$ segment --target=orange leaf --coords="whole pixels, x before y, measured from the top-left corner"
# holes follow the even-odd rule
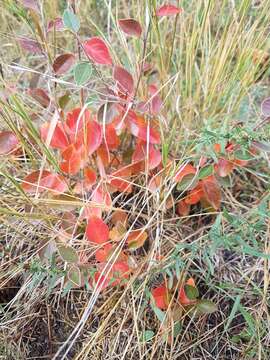
[[[190,204],[187,204],[185,200],[182,200],[178,202],[177,207],[177,212],[179,215],[180,216],[185,216],[189,215],[190,209]]]
[[[127,223],[128,219],[128,215],[125,211],[117,210],[112,214],[111,221],[114,225],[117,225],[118,222],[122,223],[125,226]]]
[[[132,192],[132,185],[128,180],[131,176],[132,172],[132,168],[130,166],[126,166],[114,172],[110,175],[110,178],[109,183],[119,191],[122,192],[128,193]]]
[[[185,199],[186,204],[193,205],[198,203],[203,195],[204,195],[204,193],[202,189],[200,184],[195,187],[195,188],[188,192],[188,194],[186,198]]]
[[[233,171],[234,167],[234,166],[233,162],[230,161],[223,158],[219,159],[217,164],[215,166],[215,170],[220,177],[225,177],[227,176]]]
[[[103,220],[96,216],[89,216],[88,221],[86,229],[86,235],[88,240],[93,243],[98,244],[102,244],[106,243],[109,239],[109,229],[107,225],[105,224]]]
[[[96,261],[103,263],[101,262],[107,262],[111,254],[112,246],[111,244],[106,244],[100,249],[98,249],[95,253],[95,255]]]
[[[150,122],[149,124],[143,117],[139,116],[133,111],[129,111],[127,118],[127,123],[128,123],[131,134],[146,142],[150,142],[152,144],[160,144],[160,138],[159,131],[155,128],[150,126]]]
[[[194,175],[196,174],[196,170],[192,165],[188,163],[189,164],[181,165],[181,166],[179,170],[177,172],[174,179],[177,182],[181,182],[186,175],[194,174]]]
[[[131,231],[127,238],[126,242],[127,242],[129,248],[131,249],[135,249],[139,248],[143,246],[145,242],[148,237],[147,232],[140,229],[136,229],[138,230]]]
[[[202,187],[203,192],[206,199],[213,207],[216,210],[220,208],[221,202],[221,193],[220,188],[214,176],[209,176],[201,181]]]
[[[120,139],[117,135],[114,125],[110,124],[105,126],[105,143],[108,147],[110,150],[114,150],[118,148],[120,144]]]
[[[85,169],[84,167],[84,172],[85,182],[88,186],[92,186],[93,185],[96,183],[97,178],[96,174],[92,168],[88,167],[86,167]]]
[[[148,160],[149,171],[155,168],[160,164],[162,159],[160,151],[154,148],[154,147],[151,143],[147,148],[147,143],[143,141],[138,141],[132,157],[132,162],[137,162],[146,159],[146,161]],[[148,154],[148,159],[147,157]]]

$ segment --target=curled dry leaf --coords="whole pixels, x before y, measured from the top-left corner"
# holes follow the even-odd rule
[[[140,37],[142,32],[142,29],[140,23],[133,19],[129,18],[127,19],[120,19],[119,21],[119,25],[123,32],[131,36]]]
[[[129,249],[137,249],[143,246],[148,237],[147,232],[141,229],[136,229],[138,230],[131,231],[127,238],[126,242],[127,242]]]
[[[42,106],[45,108],[47,108],[50,104],[50,99],[46,91],[40,88],[29,89],[29,95],[34,99]]]
[[[33,54],[40,54],[43,52],[40,44],[36,41],[32,39],[26,38],[21,38],[20,40],[19,38],[19,43],[23,50],[24,50]]]
[[[107,46],[103,40],[97,37],[93,37],[88,40],[84,42],[83,46],[86,53],[95,63],[99,64],[108,65],[112,65],[112,59]]]
[[[53,69],[56,75],[62,75],[68,71],[73,65],[75,62],[75,57],[73,54],[69,53],[70,54],[63,54],[57,57],[54,61],[53,65]]]
[[[0,155],[2,155],[10,153],[15,150],[18,146],[19,143],[17,138],[15,134],[13,132],[9,131],[4,131],[0,132]]]

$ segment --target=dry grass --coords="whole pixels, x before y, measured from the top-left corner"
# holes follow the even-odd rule
[[[169,178],[165,179],[162,191],[152,194],[147,191],[145,178],[136,179],[136,190],[130,198],[120,197],[114,199],[113,205],[127,210],[130,215],[130,222],[148,228],[149,240],[145,247],[135,252],[133,258],[137,265],[134,275],[124,287],[117,287],[101,292],[85,288],[65,290],[63,286],[63,264],[59,260],[42,262],[38,255],[45,243],[54,241],[59,232],[59,223],[63,216],[63,207],[73,205],[79,211],[85,203],[85,198],[76,198],[71,201],[57,201],[40,197],[30,198],[21,191],[20,180],[34,168],[38,169],[45,161],[52,168],[57,167],[57,158],[40,140],[36,127],[53,115],[42,108],[26,94],[30,83],[37,82],[55,98],[55,84],[60,95],[70,90],[72,97],[69,108],[77,106],[80,101],[80,88],[69,78],[57,80],[53,77],[47,60],[39,56],[26,55],[19,46],[17,39],[32,32],[30,24],[16,1],[4,0],[0,5],[1,62],[4,76],[0,81],[2,90],[15,88],[14,94],[6,101],[1,98],[1,127],[10,128],[19,135],[24,145],[24,154],[14,158],[2,157],[0,168],[0,253],[0,318],[1,322],[0,343],[0,359],[126,359],[221,359],[266,360],[270,358],[269,272],[270,262],[269,183],[269,158],[267,154],[249,166],[248,171],[240,170],[235,173],[232,186],[223,190],[223,212],[209,214],[196,207],[190,216],[179,218],[174,210],[164,211],[165,197],[180,195],[174,188]],[[161,95],[165,102],[159,121],[163,139],[163,154],[182,160],[201,155],[199,145],[212,142],[206,129],[211,130],[218,140],[224,132],[233,132],[237,123],[244,121],[243,130],[239,137],[253,134],[253,129],[261,122],[259,103],[267,93],[269,60],[267,56],[269,49],[267,40],[270,15],[270,1],[264,0],[256,3],[250,0],[229,1],[225,0],[181,1],[185,12],[177,18],[163,19],[158,23],[152,18],[144,60],[154,63],[156,70],[152,77],[158,81]],[[78,1],[82,40],[97,33],[107,39],[115,61],[126,65],[134,75],[137,71],[136,63],[142,60],[142,45],[137,40],[126,42],[117,25],[117,18],[134,17],[145,25],[147,21],[146,13],[157,6],[157,1],[114,1]],[[197,318],[179,311],[181,330],[170,344],[164,330],[149,304],[149,292],[152,286],[160,283],[164,275],[168,277],[178,270],[181,278],[191,274],[195,278],[202,297],[213,300],[218,306],[218,312]],[[76,49],[76,43],[70,33],[57,33],[47,44],[52,56]],[[59,16],[65,7],[65,2],[38,1],[44,8],[44,15],[47,19]],[[101,90],[99,77],[95,75],[85,90],[86,97],[94,97]],[[76,237],[71,244],[79,250],[88,243]],[[168,335],[174,326],[168,310],[166,322]],[[138,94],[141,99],[146,96],[146,87],[142,81]],[[142,340],[146,330],[153,330],[154,336],[148,341]],[[104,71],[103,80],[111,81],[111,73]],[[269,137],[269,128],[265,128],[260,136]],[[157,255],[164,256],[161,262],[154,261]],[[95,250],[87,247],[89,254]]]

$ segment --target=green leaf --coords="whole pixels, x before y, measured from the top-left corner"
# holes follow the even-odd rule
[[[61,245],[59,246],[58,247],[58,251],[63,260],[70,263],[77,263],[79,259],[78,256],[77,252],[70,246],[67,246]]]
[[[151,306],[153,310],[155,313],[155,314],[160,322],[163,322],[165,319],[165,315],[166,315],[162,310],[157,307],[152,303],[151,302]]]
[[[197,303],[196,308],[198,312],[199,310],[199,313],[206,314],[210,314],[216,311],[217,311],[217,307],[212,301],[208,300],[201,300]]]
[[[198,298],[199,296],[199,292],[197,288],[198,287],[196,287],[186,284],[184,287],[184,289],[185,293],[189,300],[194,300]]]
[[[78,18],[77,17],[74,13],[74,12],[68,9],[66,9],[63,14],[63,22],[66,28],[72,31],[77,33],[80,27],[80,23]]]
[[[198,174],[198,179],[202,179],[209,176],[213,174],[214,170],[214,169],[213,165],[208,165],[200,169],[199,173]]]
[[[174,338],[175,338],[181,333],[182,329],[182,325],[180,321],[179,321],[174,324],[173,333]]]
[[[181,191],[185,191],[190,189],[191,187],[195,187],[197,184],[197,179],[196,179],[194,174],[189,174],[185,176],[184,176],[182,180],[177,186],[177,190]]]
[[[77,85],[82,85],[86,83],[90,78],[92,74],[92,67],[90,63],[88,62],[81,62],[76,65],[74,69],[74,78]]]
[[[154,331],[150,330],[145,330],[142,335],[141,340],[143,342],[147,342],[151,340],[155,335]]]
[[[71,97],[70,93],[68,90],[65,94],[58,99],[59,105],[62,110],[64,110],[69,101],[70,101]]]
[[[69,281],[70,281],[76,286],[80,287],[82,283],[82,278],[80,270],[77,266],[71,266],[68,272],[68,277]]]
[[[235,317],[235,316],[238,311],[241,299],[241,295],[237,295],[237,296],[234,303],[233,307],[229,316],[227,322],[225,326],[224,331],[227,331],[231,323]]]
[[[247,150],[243,149],[244,150],[239,150],[235,151],[235,153],[234,154],[236,159],[243,160],[250,160],[254,158],[254,155],[250,154]]]

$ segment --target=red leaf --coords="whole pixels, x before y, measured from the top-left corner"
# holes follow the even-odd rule
[[[120,19],[119,21],[119,25],[123,32],[124,32],[128,35],[132,36],[139,37],[141,36],[142,30],[141,26],[139,22],[133,19],[129,18],[130,19]]]
[[[49,21],[47,27],[47,32],[49,32],[55,29],[56,31],[60,31],[64,29],[64,26],[62,18],[56,18],[56,19]]]
[[[169,5],[164,5],[158,8],[156,12],[156,16],[169,16],[179,14],[182,10],[182,9],[177,7],[173,5],[167,4]]]
[[[21,0],[23,4],[26,8],[33,9],[31,10],[38,11],[39,13],[38,1],[36,0]]]
[[[94,275],[94,279],[96,283],[97,288],[99,288],[101,287],[100,291],[104,290],[110,283],[111,277],[111,275],[101,275],[101,272],[96,272]]]
[[[19,38],[19,42],[23,50],[25,50],[33,54],[40,54],[43,52],[41,47],[39,43],[36,41],[32,39],[24,38],[20,39]]]
[[[129,115],[128,113],[127,119],[131,134],[145,141],[146,142],[150,141],[149,142],[153,144],[160,144],[160,136],[158,130],[150,126],[144,118],[140,116],[137,116],[133,111],[129,111]]]
[[[104,186],[100,184],[96,188],[93,192],[92,194],[91,201],[101,206],[101,207],[105,207],[105,211],[106,210],[111,207],[112,203],[111,197],[109,192],[108,191]]]
[[[180,168],[176,174],[174,180],[177,182],[181,182],[186,175],[194,174],[194,175],[196,174],[196,170],[192,165],[188,163],[189,164],[181,165]]]
[[[261,107],[262,114],[266,117],[270,117],[270,97],[266,99],[262,102]]]
[[[35,89],[30,89],[29,92],[30,96],[36,100],[39,104],[45,108],[47,108],[50,104],[50,99],[48,95],[43,89],[39,88],[33,88]]]
[[[42,192],[46,190],[52,190],[56,192],[61,193],[65,192],[68,188],[68,186],[63,177],[57,174],[54,174],[46,170],[41,171],[40,170],[36,171],[35,171],[30,174],[26,176],[22,183],[22,188],[27,192],[32,193],[37,191],[38,193]]]
[[[162,107],[162,100],[159,94],[158,95],[158,90],[156,86],[154,85],[150,85],[149,88],[149,92],[151,95],[152,96],[151,101],[151,110],[152,114],[157,115]]]
[[[111,57],[107,46],[103,40],[97,37],[92,37],[92,38],[84,42],[84,49],[86,53],[95,63],[100,64],[108,65],[112,65],[112,59]]]
[[[115,127],[112,125],[110,124],[105,127],[105,143],[110,150],[115,150],[119,147],[120,143],[120,139],[116,132]]]
[[[61,122],[58,122],[56,126],[49,145],[53,148],[61,149],[65,149],[69,144],[68,138],[67,137],[65,133]],[[44,142],[45,142],[47,138],[50,125],[49,123],[46,123],[41,126],[40,131],[41,137]]]
[[[223,158],[219,159],[217,164],[215,166],[215,170],[220,177],[225,177],[229,175],[233,170],[234,169],[234,165],[232,161],[227,160]]]
[[[128,92],[130,95],[133,91],[134,83],[133,79],[131,75],[128,71],[123,68],[119,66],[115,66],[114,68],[113,75],[114,79],[118,82],[120,90],[123,92]]]
[[[143,160],[148,161],[149,170],[151,170],[155,168],[161,163],[162,157],[160,151],[156,149],[155,148],[152,144],[149,144],[148,149],[147,151],[147,144],[144,142],[141,141],[137,142],[136,147],[133,154],[132,159],[133,162],[137,162]],[[148,154],[148,159],[147,157]]]
[[[213,176],[209,176],[201,181],[202,185],[202,189],[204,193],[204,195],[206,199],[211,205],[216,210],[220,208],[221,202],[221,193],[220,188],[216,180]]]
[[[58,75],[61,75],[67,72],[72,66],[75,62],[75,56],[72,54],[64,54],[59,56],[54,60],[53,67],[54,72]]]
[[[185,200],[182,200],[178,202],[177,207],[177,212],[179,215],[180,216],[185,216],[189,215],[190,209],[190,204],[187,204]]]
[[[81,108],[75,108],[67,114],[66,119],[66,124],[68,128],[67,130],[69,134],[73,135],[75,134],[84,127],[86,123],[90,120],[90,111],[86,108],[83,112]],[[76,139],[72,139],[73,142]]]
[[[9,131],[3,131],[1,132],[0,133],[0,155],[7,154],[11,152],[17,148],[18,144],[19,143],[17,138],[13,132]]]
[[[155,305],[159,308],[163,310],[165,310],[168,308],[169,302],[169,295],[167,287],[165,285],[161,285],[161,286],[154,288],[151,292],[153,297],[155,301]]]
[[[98,244],[102,244],[106,243],[109,239],[109,229],[107,225],[103,222],[103,220],[96,216],[92,216],[90,217],[89,217],[86,229],[86,234],[87,238],[90,242]]]
[[[185,292],[184,287],[183,285],[179,290],[179,294],[178,299],[180,304],[184,306],[192,305],[192,304],[196,303],[196,299],[192,300],[188,298]],[[185,285],[187,285],[191,286],[195,288],[196,286],[193,278],[191,278],[186,281]]]
[[[95,121],[89,121],[87,125],[87,141],[86,145],[87,147],[87,153],[89,156],[93,153],[98,149],[102,142],[102,130],[100,125]]]

